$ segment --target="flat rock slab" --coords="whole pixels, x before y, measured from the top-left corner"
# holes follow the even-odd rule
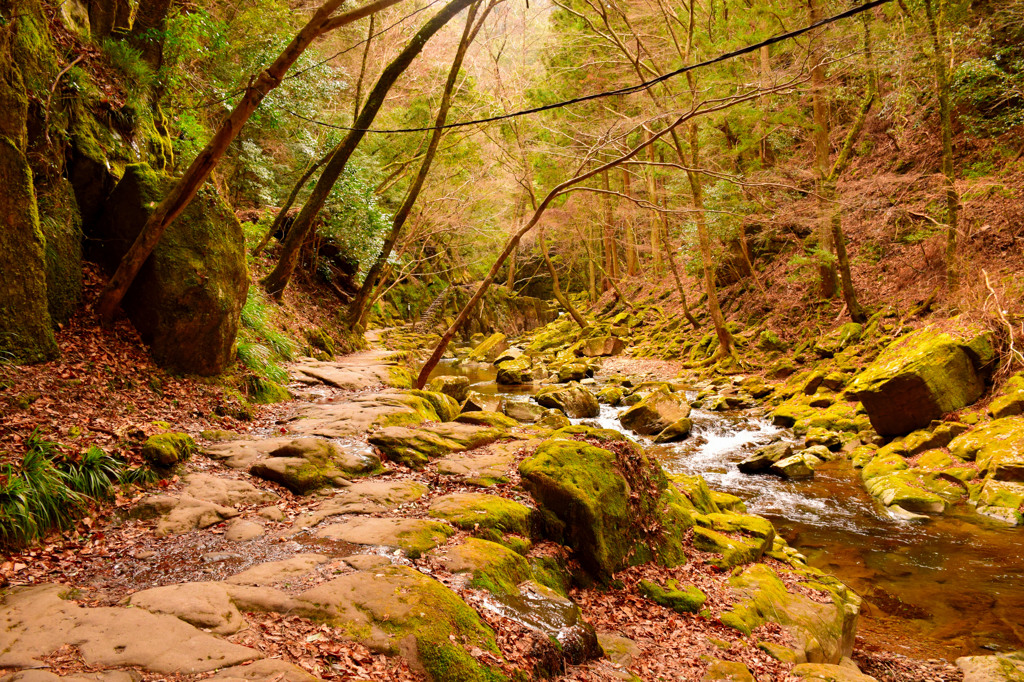
[[[186,476],[184,493],[198,500],[202,500],[226,507],[232,507],[240,505],[266,504],[275,502],[280,498],[275,492],[258,489],[250,482],[225,478],[203,473],[196,473]]]
[[[294,665],[278,659],[264,659],[239,666],[234,666],[220,671],[208,679],[223,682],[318,682],[319,678]]]
[[[147,671],[166,674],[193,674],[236,665],[263,657],[259,651],[226,642],[211,634],[206,633],[171,615],[154,614],[144,610],[112,607],[85,608],[60,598],[69,588],[59,585],[44,585],[27,588],[15,588],[7,592],[0,603],[0,627],[6,643],[0,653],[0,667],[27,668],[44,666],[43,659],[65,645],[76,646],[86,665],[100,667],[123,667],[136,666]]]
[[[229,523],[224,536],[225,540],[232,542],[245,542],[264,535],[265,531],[264,527],[259,523],[252,521],[240,519],[234,519]]]
[[[393,386],[399,383],[400,372],[398,363],[392,359],[395,354],[385,351],[372,351],[350,355],[333,361],[303,360],[288,366],[295,380],[306,383],[320,383],[344,390],[362,390],[382,385]]]
[[[386,391],[367,395],[353,396],[340,403],[318,403],[303,406],[287,428],[292,434],[333,438],[345,438],[362,435],[374,425],[397,419],[409,424],[437,418],[435,414],[419,414],[415,406],[418,399],[408,394],[396,391]]]
[[[421,468],[431,460],[456,452],[470,450],[490,444],[509,434],[505,429],[460,422],[446,422],[411,428],[399,426],[394,426],[381,429],[369,437],[369,442],[376,446],[390,460],[415,468]]]
[[[216,634],[225,635],[233,634],[248,626],[238,609],[231,601],[223,585],[211,582],[198,582],[162,586],[137,592],[126,600],[128,604],[156,614],[166,614],[174,616],[196,627],[207,629]]]
[[[287,581],[309,573],[319,565],[327,561],[329,557],[318,554],[300,554],[287,559],[259,564],[228,578],[225,582],[229,584],[241,585],[264,586]]]
[[[357,518],[327,526],[316,533],[319,537],[357,544],[393,547],[401,549],[414,558],[444,543],[455,531],[451,526],[439,522],[422,519],[388,518]]]
[[[432,502],[428,512],[432,517],[444,519],[463,529],[490,528],[505,533],[515,533],[526,536],[530,534],[530,521],[533,510],[523,504],[495,495],[480,493],[454,493],[439,497]]]
[[[227,507],[203,500],[198,500],[189,495],[184,494],[180,496],[162,495],[148,496],[142,499],[133,509],[132,514],[138,518],[145,519],[158,518],[154,532],[157,537],[186,533],[190,531],[205,528],[238,516],[239,512],[231,507]]]
[[[257,440],[239,440],[215,443],[205,448],[204,453],[208,456],[221,462],[226,466],[233,469],[249,469],[252,465],[277,453],[287,452],[290,456],[299,457],[304,453],[322,449],[324,454],[344,473],[353,474],[367,473],[379,467],[379,459],[371,449],[363,443],[342,443],[310,438],[279,437]],[[225,480],[210,476],[216,480]]]
[[[325,519],[334,516],[349,514],[372,514],[381,513],[418,500],[428,492],[427,485],[411,480],[396,480],[386,481],[366,480],[354,483],[340,492],[332,499],[320,505],[318,509],[303,514],[296,519],[293,528],[299,530],[317,525]]]
[[[0,677],[0,682],[139,682],[141,676],[137,671],[109,670],[91,673],[83,673],[61,677],[51,672],[40,669],[29,669],[16,672]]]
[[[491,444],[486,451],[476,451],[456,453],[437,461],[437,469],[440,474],[460,477],[467,484],[483,487],[509,482],[509,472],[518,452],[523,449],[533,450],[541,442],[538,440]]]

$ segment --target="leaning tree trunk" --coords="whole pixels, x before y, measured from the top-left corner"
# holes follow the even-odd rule
[[[272,64],[258,75],[246,89],[239,103],[168,194],[150,216],[132,245],[126,253],[101,295],[97,308],[101,320],[105,323],[111,322],[123,298],[142,266],[158,243],[167,227],[184,211],[208,178],[244,124],[271,90],[279,85],[288,70],[315,39],[334,29],[370,15],[395,3],[400,0],[376,0],[362,7],[332,18],[331,14],[342,4],[344,0],[327,0]]]
[[[384,70],[367,99],[350,131],[328,163],[308,199],[287,234],[278,264],[268,277],[263,280],[264,289],[276,300],[280,299],[296,268],[301,249],[331,191],[343,172],[351,156],[372,124],[388,93],[398,78],[419,54],[428,40],[461,11],[477,0],[452,0],[425,24],[400,53]]]
[[[813,123],[814,127],[813,137],[815,150],[815,158],[814,162],[819,209],[818,231],[819,250],[827,255],[819,254],[818,263],[819,291],[822,298],[830,299],[835,295],[836,283],[836,273],[834,265],[830,260],[834,247],[827,201],[824,197],[828,171],[829,147],[829,123],[825,100],[825,71],[819,37],[812,35],[810,45]],[[815,23],[821,19],[820,0],[808,0],[810,22]]]
[[[474,26],[477,4],[470,8],[464,30],[449,72],[428,146],[417,174],[407,192],[405,199],[393,219],[393,224],[380,252],[365,277],[362,286],[349,306],[348,321],[350,328],[355,328],[363,316],[363,310],[384,265],[390,257],[422,188],[443,135],[443,128],[450,108],[453,91],[467,50],[488,15],[493,4],[489,5],[483,12],[479,22]]]
[[[330,152],[313,163],[296,183],[274,220],[257,246],[252,249],[251,254],[254,258],[259,256],[269,243],[272,238],[281,228],[288,213],[302,189],[316,171],[328,161],[336,149],[332,149]]]
[[[560,305],[566,310],[581,329],[586,329],[589,325],[564,294],[561,288],[557,272],[550,258],[544,236],[544,229],[542,225],[538,230],[538,245],[541,251],[545,263],[552,281],[553,294]]]

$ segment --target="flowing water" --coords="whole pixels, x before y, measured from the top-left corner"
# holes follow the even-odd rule
[[[820,465],[812,480],[790,482],[771,476],[742,474],[735,465],[756,448],[778,437],[792,438],[792,433],[775,428],[755,410],[724,414],[695,409],[691,416],[695,424],[689,439],[677,444],[655,445],[623,428],[617,420],[622,409],[603,405],[596,419],[573,420],[622,431],[645,444],[669,472],[702,475],[713,488],[742,497],[749,511],[769,518],[783,537],[806,556],[809,563],[839,577],[864,597],[860,631],[861,646],[914,656],[953,659],[961,655],[1009,651],[1024,648],[1024,531],[1007,528],[964,510],[922,522],[894,520],[865,491],[850,463],[842,459]],[[497,386],[491,366],[457,367],[446,361],[434,373],[468,375],[475,391],[506,400],[529,400],[530,388]]]

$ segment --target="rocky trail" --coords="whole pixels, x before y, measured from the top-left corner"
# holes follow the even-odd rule
[[[163,487],[118,504],[125,512],[74,552],[54,544],[30,553],[32,563],[0,602],[0,667],[9,681],[184,679],[303,681],[315,679],[434,680],[562,679],[827,680],[868,682],[851,659],[861,599],[839,581],[815,569],[762,518],[748,514],[739,498],[710,490],[700,476],[671,476],[620,432],[578,423],[600,412],[593,392],[570,377],[542,388],[532,400],[500,405],[470,389],[465,376],[440,376],[424,391],[409,390],[408,353],[374,350],[331,361],[304,360],[291,367],[293,400],[255,432],[204,431],[195,439],[169,430],[147,441],[148,458],[178,472]],[[639,379],[603,389],[636,394],[621,423],[658,441],[685,438],[690,429],[689,399],[670,384]],[[891,663],[883,679],[960,679],[960,671],[945,662]],[[475,360],[516,363],[516,354],[480,344]]]

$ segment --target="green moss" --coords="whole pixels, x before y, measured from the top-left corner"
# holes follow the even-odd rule
[[[411,390],[408,394],[424,399],[430,404],[437,416],[439,421],[445,422],[454,420],[459,414],[460,408],[458,402],[452,397],[439,392],[420,390]]]
[[[571,582],[570,576],[567,568],[559,558],[551,556],[538,556],[528,558],[536,582],[553,590],[563,596],[568,596],[569,587]]]
[[[526,559],[519,554],[496,543],[470,537],[463,543],[446,551],[450,559],[449,567],[455,572],[472,572],[470,586],[487,590],[497,595],[518,594],[518,584],[533,578],[533,573]]]
[[[458,422],[502,429],[508,429],[520,426],[519,422],[503,414],[490,411],[474,411],[460,414],[453,419]]]
[[[406,367],[396,366],[388,366],[388,371],[389,377],[388,384],[394,388],[407,389],[411,389],[415,386],[415,381],[411,373]]]
[[[862,481],[868,481],[876,477],[882,476],[910,468],[904,458],[897,454],[893,453],[886,453],[884,454],[879,454],[869,461],[863,468],[861,472]]]
[[[679,613],[696,613],[700,611],[707,599],[706,595],[696,586],[690,585],[680,588],[677,580],[668,580],[667,589],[647,580],[641,580],[639,586],[641,594],[658,604],[674,610]]]
[[[161,433],[148,438],[142,449],[142,457],[150,463],[157,466],[170,467],[181,462],[187,461],[198,449],[192,438],[184,433]]]
[[[452,527],[442,523],[427,523],[419,530],[402,532],[397,535],[399,546],[410,558],[415,559],[439,545],[456,532]]]
[[[255,377],[251,383],[251,401],[257,404],[272,404],[291,400],[291,395],[288,389],[275,382],[265,379]]]
[[[527,536],[531,535],[531,519],[533,510],[517,502],[494,495],[479,493],[457,493],[439,498],[432,504],[429,512],[430,516],[447,520],[462,529],[471,530],[475,528],[493,529],[505,533],[513,533]]]
[[[762,556],[765,550],[771,547],[771,542],[766,538],[731,538],[724,534],[708,528],[694,527],[693,532],[693,545],[697,550],[719,555],[709,561],[714,565],[724,568],[729,568],[739,565],[754,562]]]

